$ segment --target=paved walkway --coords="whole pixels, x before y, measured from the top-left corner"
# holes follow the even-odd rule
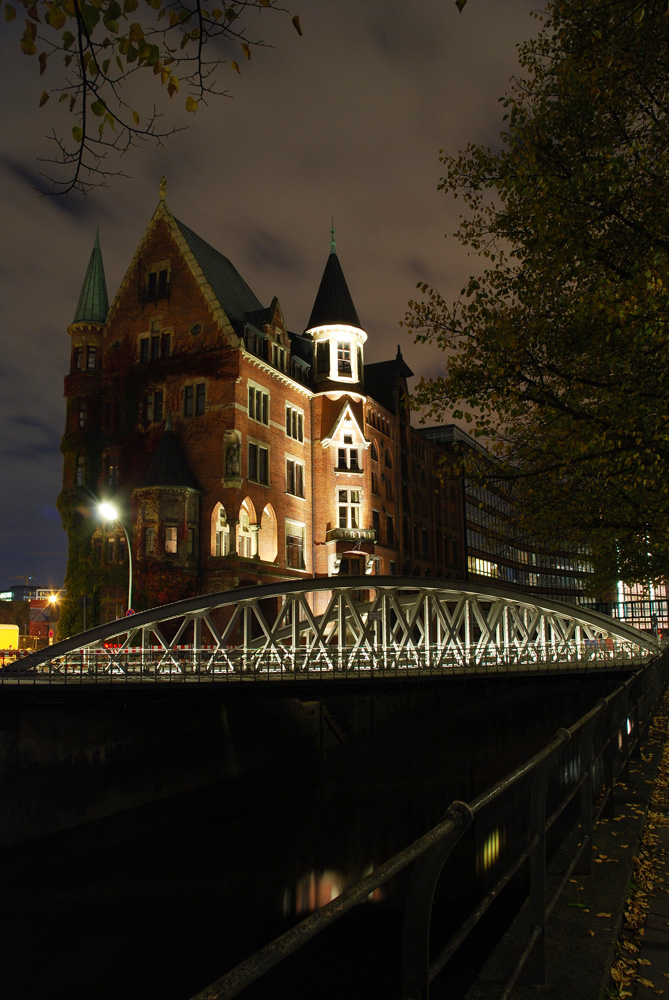
[[[615,818],[601,821],[594,832],[593,875],[572,877],[550,916],[547,925],[547,982],[545,987],[516,984],[510,994],[510,1000],[607,1000],[611,998],[650,1000],[663,996],[669,1000],[669,727],[668,723],[669,697],[665,695],[664,713],[657,720],[640,758],[631,763],[629,782],[615,786]],[[513,960],[519,953],[522,913],[481,973],[465,1000],[498,1000]],[[625,919],[626,902],[633,884],[637,890]],[[611,979],[612,966],[617,980]]]

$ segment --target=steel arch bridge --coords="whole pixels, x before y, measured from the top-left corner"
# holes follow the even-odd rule
[[[157,680],[162,678],[248,680],[335,678],[339,676],[408,676],[515,670],[528,673],[553,668],[633,666],[659,650],[656,638],[601,614],[572,605],[478,584],[402,577],[361,577],[297,580],[199,596],[149,610],[100,626],[29,655],[0,671],[0,680],[59,681],[77,674],[80,679]]]

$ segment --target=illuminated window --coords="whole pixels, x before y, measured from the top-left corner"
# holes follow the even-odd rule
[[[337,449],[337,469],[340,471],[353,471],[357,472],[361,471],[359,460],[359,449],[353,446],[353,439],[352,435],[344,435],[344,446]]]
[[[243,505],[240,511],[238,529],[238,541],[237,550],[239,555],[245,558],[251,558],[254,554],[254,543],[257,536],[257,532],[252,532],[250,522],[249,513]]]
[[[226,512],[224,507],[220,505],[215,524],[214,537],[214,550],[213,554],[218,557],[228,555],[230,550],[230,530],[228,525]]]
[[[286,405],[286,435],[290,438],[303,443],[303,413],[297,410],[290,405]]]
[[[269,396],[268,392],[252,386],[248,386],[248,414],[250,418],[265,425],[269,425]]]
[[[291,568],[301,569],[305,569],[305,543],[306,529],[304,525],[294,521],[287,519],[285,524],[286,538],[286,565]]]
[[[338,489],[338,526],[345,529],[360,528],[360,490]]]
[[[177,526],[169,525],[165,529],[165,554],[177,554]]]
[[[269,448],[261,445],[253,443],[249,443],[248,448],[248,466],[247,479],[266,485],[269,485]]]
[[[89,344],[87,351],[87,370],[93,370],[97,368],[97,357],[98,351],[96,346],[90,346]]]
[[[304,468],[303,464],[287,458],[286,463],[286,492],[302,498],[305,496],[304,489]]]
[[[343,342],[338,342],[337,349],[338,373],[341,375],[351,375],[351,347],[350,342],[345,341]]]

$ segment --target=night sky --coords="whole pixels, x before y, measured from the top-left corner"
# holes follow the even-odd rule
[[[52,155],[45,136],[53,126],[54,99],[38,110],[39,94],[56,79],[50,71],[40,80],[36,61],[19,53],[19,33],[3,30],[0,45],[6,90],[19,94],[3,102],[1,181],[3,247],[0,268],[3,362],[0,366],[0,590],[32,578],[38,586],[59,587],[64,579],[67,541],[55,506],[62,476],[60,445],[64,424],[63,378],[69,367],[68,325],[72,320],[98,226],[111,302],[158,201],[160,175],[168,176],[167,202],[177,217],[229,258],[265,305],[277,294],[289,328],[300,333],[306,325],[329,250],[330,216],[334,216],[338,254],[368,340],[364,355],[369,363],[394,357],[398,342],[415,375],[437,374],[443,361],[438,351],[418,345],[399,324],[418,281],[430,281],[449,299],[456,298],[465,278],[480,267],[449,234],[455,229],[461,204],[438,192],[440,148],[454,153],[470,142],[496,144],[502,124],[500,99],[517,67],[516,43],[537,31],[533,0],[470,0],[461,15],[452,0],[296,0],[290,10],[300,14],[304,37],[298,37],[288,18],[266,13],[256,18],[259,35],[275,47],[254,51],[250,64],[237,54],[242,76],[222,66],[219,79],[233,93],[190,116],[173,102],[165,126],[191,126],[159,147],[145,142],[118,164],[126,174],[88,196],[39,197],[34,186],[43,186],[38,158]]]

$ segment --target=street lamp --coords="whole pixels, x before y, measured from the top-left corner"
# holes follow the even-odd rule
[[[128,611],[132,611],[132,578],[133,574],[132,567],[132,558],[131,543],[129,535],[125,525],[120,518],[117,510],[110,502],[101,502],[98,506],[99,513],[105,521],[114,521],[119,524],[123,531],[126,539],[129,565],[128,594]]]

